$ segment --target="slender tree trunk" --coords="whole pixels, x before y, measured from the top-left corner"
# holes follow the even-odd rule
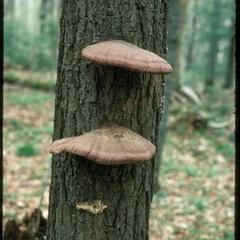
[[[59,33],[59,29],[56,23],[59,22],[59,18],[60,7],[59,7],[61,0],[41,0],[40,10],[39,19],[40,25],[40,29],[39,34],[43,37],[43,41],[44,41],[48,44],[51,54],[51,58],[55,59],[57,58],[58,50],[56,47],[56,44],[59,38],[58,39]]]
[[[43,34],[47,32],[48,22],[48,20],[49,16],[53,15],[53,8],[54,4],[53,0],[41,0],[40,13],[39,17],[40,19],[40,33]]]
[[[165,77],[166,81],[165,82],[165,94],[164,109],[164,113],[160,125],[158,145],[158,150],[155,157],[156,161],[155,165],[156,165],[155,169],[154,182],[154,193],[156,193],[160,188],[159,176],[160,172],[160,168],[163,157],[163,152],[167,131],[168,114],[169,114],[170,101],[172,86],[175,82],[175,81],[179,83],[178,79],[175,79],[180,77],[179,74],[179,57],[178,55],[180,47],[179,34],[180,36],[179,26],[180,28],[180,17],[181,5],[179,0],[169,0],[169,8],[167,28],[168,28],[167,43],[168,50],[167,55],[167,59],[169,63],[173,66],[174,70],[173,74],[169,75]]]
[[[59,21],[61,13],[62,0],[53,0],[53,16],[54,20],[58,19]]]
[[[233,34],[229,42],[229,50],[227,64],[226,75],[225,79],[224,88],[231,88],[233,83],[234,64],[235,54],[235,38]]]
[[[173,90],[178,91],[180,90],[181,84],[181,79],[183,75],[181,72],[182,52],[182,47],[184,23],[185,19],[186,8],[186,4],[185,0],[184,0],[182,4],[181,0],[180,3],[173,4],[179,6],[179,10],[175,9],[176,10],[172,10],[172,12],[176,11],[176,20],[179,19],[178,22],[174,23],[169,22],[169,31],[173,32],[176,31],[176,33],[174,34],[170,34],[168,43],[169,47],[169,52],[167,57],[173,66],[174,69],[173,76],[167,76],[167,78],[171,79],[171,82],[166,84],[169,84],[169,89],[171,88],[170,92]],[[169,97],[169,102],[170,100],[170,95]],[[171,7],[174,9],[174,6]]]
[[[195,11],[197,3],[195,0],[190,0],[192,1],[188,1],[188,4],[186,13],[186,17],[187,21],[185,21],[185,28],[184,26],[185,37],[184,41],[186,46],[184,49],[185,50],[183,56],[185,59],[185,66],[184,71],[187,71],[189,68],[192,61],[194,45],[195,32],[196,24],[196,18]]]
[[[186,60],[184,56],[183,46],[180,42],[184,42],[186,38],[185,25],[186,27],[186,15],[188,4],[188,0],[179,0],[179,2],[178,4],[180,9],[179,18],[179,34],[178,32],[179,44],[177,45],[176,54],[176,58],[178,59],[179,63],[179,67],[176,72],[176,70],[174,70],[175,77],[172,83],[172,89],[176,90],[174,91],[179,91],[181,86],[181,79],[183,78],[186,67]]]
[[[196,29],[196,16],[193,16],[193,18],[191,24],[191,33],[190,37],[189,44],[187,51],[186,68],[186,70],[188,70],[193,61],[193,56],[195,39]]]
[[[214,40],[210,40],[209,48],[209,52],[207,60],[208,61],[207,72],[206,87],[213,86],[214,84],[215,76],[215,72],[217,60],[218,47],[218,43]]]
[[[11,18],[13,17],[14,13],[14,5],[15,7],[14,2],[14,0],[8,0],[4,2],[4,18],[8,17]]]
[[[218,49],[219,39],[218,33],[220,13],[221,1],[219,0],[214,0],[213,3],[213,8],[212,15],[210,21],[210,26],[211,32],[209,42],[209,47],[208,54],[206,58],[206,70],[207,74],[206,83],[206,90],[210,87],[214,85],[215,75],[217,60]]]
[[[141,74],[110,67],[96,65],[80,59],[81,50],[88,45],[110,39],[122,39],[164,56],[166,40],[166,15],[168,4],[168,0],[150,0],[140,1],[136,0],[110,1],[97,0],[87,1],[63,0],[59,53],[58,76],[56,90],[54,132],[53,139],[77,135],[95,129],[104,122],[111,121],[134,130],[156,144],[159,131],[159,125],[161,117],[163,93],[162,76],[147,74]],[[152,191],[154,167],[154,159],[139,165],[107,166],[98,165],[81,157],[67,153],[53,156],[52,167],[48,227],[47,235],[48,240],[67,240],[71,239],[88,240],[137,240],[148,239],[148,225],[150,205],[152,197]],[[94,215],[85,211],[81,211],[76,208],[77,202],[86,202],[100,200],[108,206],[101,214]]]

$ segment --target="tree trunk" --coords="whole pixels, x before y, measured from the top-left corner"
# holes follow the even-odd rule
[[[52,15],[53,15],[53,8],[54,4],[53,0],[41,0],[40,13],[39,17],[40,19],[40,33],[42,34],[47,33],[48,21],[48,17]]]
[[[122,39],[164,56],[166,49],[166,15],[168,4],[168,0],[146,0],[141,2],[137,0],[109,1],[97,0],[87,1],[63,0],[62,10],[57,83],[56,90],[54,130],[53,140],[65,137],[78,135],[96,128],[104,122],[111,121],[134,130],[152,142],[156,144],[159,131],[163,100],[163,77],[158,75],[142,74],[107,66],[96,65],[80,59],[81,50],[88,45],[111,39]],[[49,240],[67,240],[72,239],[87,240],[91,239],[98,240],[135,240],[148,239],[148,225],[150,205],[152,197],[152,191],[154,167],[154,160],[137,165],[109,166],[98,165],[82,157],[66,153],[53,156],[50,195],[48,227],[47,235]],[[78,202],[85,202],[99,200],[108,206],[101,214],[95,215],[75,208]]]
[[[207,88],[214,85],[215,76],[215,72],[217,59],[218,47],[218,43],[214,40],[210,40],[209,49],[209,53],[207,59],[208,64],[207,68],[207,72],[206,87]]]
[[[189,69],[191,64],[192,64],[194,58],[193,57],[194,48],[196,29],[196,16],[193,16],[193,18],[191,24],[191,33],[188,47],[187,52],[186,66],[186,70],[188,70]]]
[[[213,3],[213,8],[212,15],[210,19],[210,26],[211,32],[209,42],[209,47],[208,54],[206,57],[206,73],[207,71],[206,80],[206,90],[210,87],[214,85],[215,74],[217,61],[219,38],[218,34],[219,24],[220,13],[221,1],[219,0],[214,0]]]
[[[181,86],[181,79],[183,78],[186,67],[186,60],[184,56],[183,45],[184,44],[180,44],[185,41],[186,37],[186,33],[185,29],[186,23],[186,13],[188,5],[188,0],[180,0],[178,4],[180,9],[178,10],[180,11],[179,16],[179,34],[178,32],[179,44],[177,45],[176,54],[176,59],[179,59],[176,61],[179,61],[179,65],[177,70],[178,71],[174,70],[174,75],[175,75],[174,79],[172,83],[172,89],[176,91],[179,91]]]
[[[234,35],[232,35],[229,42],[229,50],[227,64],[226,75],[225,79],[224,88],[231,88],[233,83],[234,64],[235,54],[235,39]]]
[[[14,5],[15,7],[14,2],[14,0],[7,0],[9,1],[5,1],[4,4],[4,18],[9,18],[7,17],[12,18],[13,18],[14,12]]]
[[[62,0],[53,0],[53,17],[55,21],[56,19],[59,20],[60,18],[61,12]]]
[[[185,50],[183,56],[185,59],[184,72],[188,70],[192,62],[192,61],[194,46],[195,31],[196,25],[196,15],[195,11],[197,3],[195,0],[191,0],[188,4],[187,8],[186,17],[187,21],[185,21],[185,25],[184,30],[185,34],[184,37],[185,37],[183,41],[184,41],[186,46],[184,50]]]
[[[167,58],[168,62],[172,65],[174,70],[173,74],[166,76],[165,87],[164,113],[161,121],[159,133],[158,148],[155,159],[156,159],[155,167],[154,182],[154,193],[161,189],[160,188],[159,176],[160,172],[160,167],[162,160],[162,156],[164,147],[167,130],[167,125],[171,94],[172,86],[175,81],[179,83],[176,78],[179,78],[179,59],[178,52],[180,48],[179,34],[180,20],[180,10],[181,8],[179,0],[169,0],[169,9],[167,25],[168,32],[167,39],[167,49],[168,47]]]

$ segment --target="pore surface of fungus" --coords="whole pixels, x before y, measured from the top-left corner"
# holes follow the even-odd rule
[[[84,59],[90,60],[94,62],[107,65],[111,65],[119,67],[138,72],[155,73],[160,73],[164,74],[172,72],[172,68],[170,64],[164,59],[154,53],[143,49],[133,44],[120,40],[113,40],[111,41],[106,41],[91,45],[83,49],[81,56]]]
[[[76,137],[72,137],[66,138],[60,140],[56,140],[49,148],[50,153],[54,154],[58,154],[65,151],[68,152],[85,157],[97,163],[105,165],[118,165],[123,164],[138,163],[143,161],[150,160],[154,156],[156,148],[153,144],[138,134],[126,128],[113,123],[106,123],[97,129],[85,134]]]

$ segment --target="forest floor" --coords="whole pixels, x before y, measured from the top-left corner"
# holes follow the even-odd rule
[[[203,127],[195,128],[190,121],[189,106],[185,105],[184,110],[179,103],[172,103],[167,136],[160,173],[161,190],[153,198],[150,221],[150,240],[166,240],[170,239],[199,240],[228,240],[233,239],[234,213],[234,126],[214,130]],[[35,90],[14,85],[4,84],[4,153],[4,199],[3,210],[4,222],[10,218],[21,220],[25,213],[39,207],[41,208],[46,218],[48,213],[49,179],[49,169],[51,157],[47,150],[51,140],[53,126],[54,92]],[[208,109],[220,109],[219,115],[229,119],[233,113],[233,94],[228,91],[221,95],[222,99],[208,102]]]

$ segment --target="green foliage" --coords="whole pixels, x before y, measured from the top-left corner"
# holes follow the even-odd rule
[[[234,33],[235,9],[235,4],[234,0],[209,0],[208,2],[204,1],[196,1],[193,15],[195,15],[196,19],[196,27],[194,39],[193,61],[189,63],[190,67],[187,73],[184,73],[184,80],[187,84],[196,86],[200,81],[204,86],[205,81],[209,74],[208,68],[215,68],[215,75],[216,83],[219,79],[223,80],[226,74],[228,57],[229,45],[229,40]],[[216,59],[217,59],[215,67],[210,65],[212,64],[208,62],[209,54],[212,54],[210,41],[213,40],[218,47]],[[182,48],[188,50],[190,38],[187,38],[182,40]],[[189,27],[187,24],[186,28]],[[185,30],[187,33],[188,29]]]
[[[198,171],[198,169],[196,167],[192,166],[187,166],[185,169],[186,174],[190,177],[193,177],[197,175]]]
[[[30,143],[25,143],[25,144],[19,147],[18,147],[16,152],[17,156],[22,157],[29,157],[37,155],[38,151],[37,150],[32,143],[28,142]]]
[[[34,92],[27,90],[23,91],[25,92],[21,92],[25,94],[19,94],[19,92],[9,92],[5,97],[6,101],[10,103],[11,104],[22,106],[26,106],[30,107],[31,106],[33,107],[40,106],[46,102],[52,99],[52,96],[45,92],[38,92],[38,94],[34,94]],[[17,102],[16,100],[17,98]]]
[[[234,235],[233,232],[227,231],[225,232],[224,233],[224,238],[223,236],[222,240],[233,240],[234,239]]]
[[[195,204],[194,204],[196,209],[199,211],[202,211],[203,210],[205,206],[205,202],[204,199],[200,198],[198,199],[196,199]]]
[[[218,151],[222,154],[227,157],[232,156],[234,156],[234,146],[231,144],[225,143],[227,144],[219,144],[218,147]]]
[[[23,24],[16,21],[12,19],[6,19],[4,25],[4,40],[5,44],[4,51],[4,61],[6,66],[10,66],[15,68],[19,67],[23,69],[34,70],[32,71],[41,70],[55,70],[57,61],[57,33],[56,26],[54,26],[52,22],[48,24],[51,26],[53,34],[47,34],[33,33],[29,32],[27,28]]]
[[[10,127],[16,130],[21,128],[22,126],[22,124],[19,120],[15,119],[11,119],[9,120],[10,126]]]
[[[4,73],[4,81],[11,84],[15,84],[20,85],[26,87],[30,87],[30,88],[42,90],[47,91],[53,91],[55,86],[55,80],[53,76],[50,80],[49,77],[46,77],[46,74],[42,73],[41,76],[38,76],[36,78],[36,72],[32,73],[33,72],[27,72],[26,76],[23,75],[22,71],[10,70],[6,70]],[[39,75],[39,73],[37,74],[38,75]]]

